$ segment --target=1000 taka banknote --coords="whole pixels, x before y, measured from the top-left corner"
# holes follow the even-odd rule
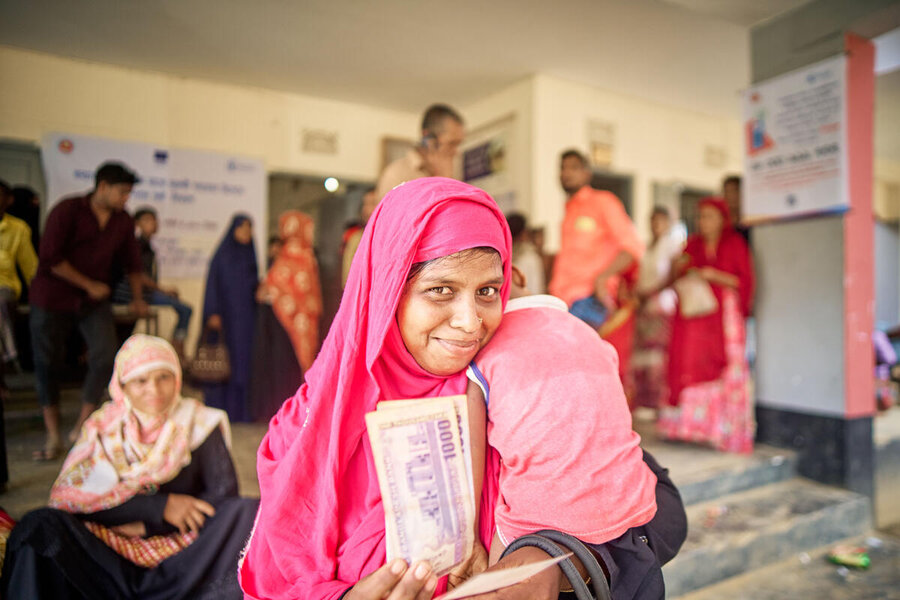
[[[385,512],[387,561],[402,557],[409,565],[418,560],[428,560],[437,575],[445,574],[466,557],[473,547],[475,514],[463,455],[456,408],[451,398],[408,405],[402,408],[376,411],[365,416]]]
[[[466,474],[472,505],[473,513],[477,513],[475,503],[472,464],[471,438],[469,428],[469,418],[467,398],[465,394],[435,398],[407,399],[384,401],[377,403],[376,411],[389,410],[399,410],[414,406],[420,406],[427,403],[442,402],[446,400],[451,400],[455,408],[460,437],[460,442],[466,470]]]

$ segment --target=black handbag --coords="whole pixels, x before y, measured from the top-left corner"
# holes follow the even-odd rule
[[[206,384],[222,383],[228,380],[231,374],[229,353],[220,329],[218,341],[214,343],[210,341],[212,331],[206,326],[201,333],[194,359],[191,363],[189,371],[192,380],[197,383]]]
[[[501,558],[520,548],[528,546],[536,547],[546,552],[553,557],[561,556],[570,552],[581,561],[588,573],[593,591],[593,596],[569,557],[558,564],[569,581],[578,600],[611,600],[610,590],[606,577],[597,557],[578,539],[570,535],[554,530],[542,530],[533,534],[529,534],[516,539],[504,551]]]

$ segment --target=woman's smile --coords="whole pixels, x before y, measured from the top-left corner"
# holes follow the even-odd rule
[[[443,346],[450,354],[461,356],[471,355],[473,357],[480,348],[481,344],[479,339],[461,340],[450,339],[435,337],[433,339]]]

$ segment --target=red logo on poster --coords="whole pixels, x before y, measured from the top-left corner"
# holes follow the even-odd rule
[[[60,152],[65,153],[63,154],[68,154],[72,152],[74,148],[74,144],[71,140],[67,139],[62,139],[59,143],[58,147]]]

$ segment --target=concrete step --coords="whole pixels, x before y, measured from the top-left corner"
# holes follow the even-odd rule
[[[697,590],[734,576],[777,562],[797,553],[806,552],[833,542],[862,534],[872,528],[871,502],[867,497],[851,492],[818,484],[799,478],[792,479],[724,496],[708,502],[693,504],[687,508],[689,527],[688,537],[678,556],[664,568],[668,596],[673,597]]]
[[[657,438],[653,419],[635,413],[634,428],[641,435],[643,448],[655,457],[662,466],[669,469],[671,478],[677,486],[686,505],[694,504],[752,488],[787,480],[796,476],[797,461],[796,452],[759,443],[751,455],[743,455],[719,452],[701,445],[663,441]]]
[[[811,551],[797,554],[771,565],[724,581],[698,591],[679,596],[677,600],[783,600],[803,598],[813,598],[835,600],[886,599],[900,600],[900,538],[883,532],[874,532],[839,542],[866,548],[871,560],[871,566],[864,570],[842,567],[827,561],[827,554],[834,544]]]
[[[751,456],[727,457],[731,461],[704,466],[688,463],[689,469],[682,473],[680,467],[674,468],[672,476],[681,494],[685,505],[691,505],[712,500],[727,495],[791,479],[797,475],[796,470],[797,460],[795,452],[787,450],[759,444]]]

